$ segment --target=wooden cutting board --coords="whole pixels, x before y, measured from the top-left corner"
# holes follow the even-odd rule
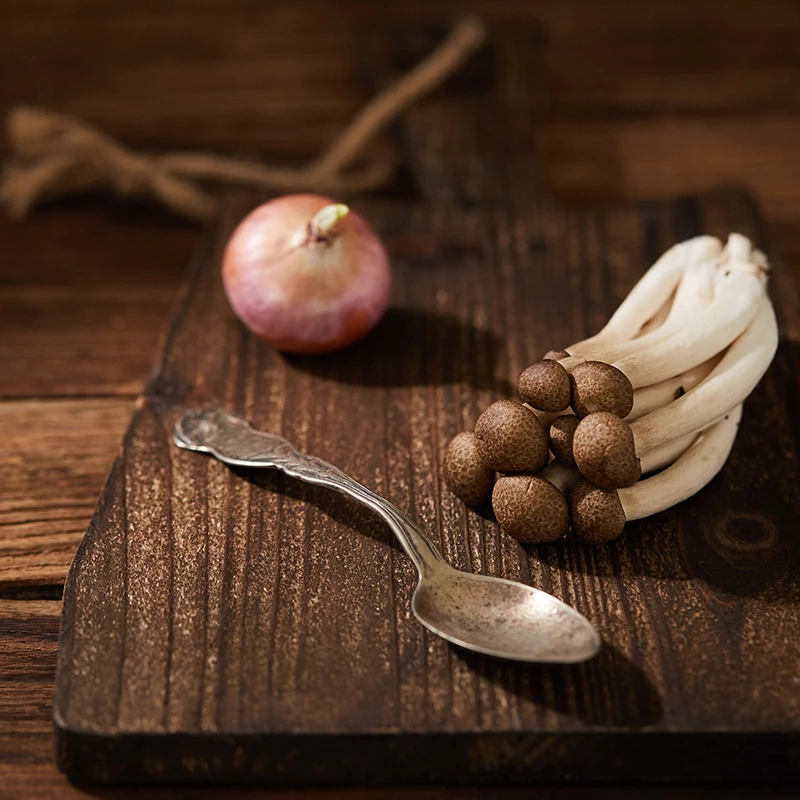
[[[494,399],[512,395],[517,373],[548,349],[564,345],[598,329],[648,265],[670,244],[695,234],[742,231],[768,250],[756,210],[745,193],[725,190],[698,198],[583,211],[561,209],[536,193],[526,62],[512,40],[483,81],[465,83],[412,111],[398,132],[408,167],[403,192],[354,205],[377,225],[392,254],[396,278],[392,310],[369,338],[344,352],[322,357],[283,357],[247,333],[232,315],[221,290],[218,261],[227,236],[255,198],[231,197],[189,272],[160,357],[128,430],[66,584],[55,699],[57,763],[73,780],[94,782],[259,781],[276,783],[521,782],[536,780],[773,780],[797,777],[800,760],[800,623],[797,346],[800,316],[793,284],[778,261],[771,282],[783,336],[775,363],[747,404],[734,452],[721,476],[679,508],[630,525],[622,539],[597,550],[574,540],[526,549],[500,533],[490,516],[465,509],[442,485],[441,464],[447,442]],[[267,472],[236,470],[171,445],[171,427],[187,406],[222,405],[340,467],[405,510],[437,540],[446,558],[457,567],[527,582],[565,599],[593,622],[604,637],[603,653],[589,663],[567,667],[512,664],[460,651],[425,631],[409,612],[415,573],[381,521],[340,496]]]

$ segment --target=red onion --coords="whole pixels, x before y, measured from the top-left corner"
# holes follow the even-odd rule
[[[388,257],[379,237],[364,218],[346,206],[318,195],[298,194],[276,198],[256,208],[237,227],[227,245],[223,260],[223,281],[226,294],[235,313],[252,332],[282,351],[300,353],[324,353],[344,347],[360,339],[374,327],[387,308],[391,287],[391,275]]]

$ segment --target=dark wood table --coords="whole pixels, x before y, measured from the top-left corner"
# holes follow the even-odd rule
[[[152,360],[184,268],[199,238],[199,229],[143,203],[119,203],[98,195],[43,206],[22,224],[0,219],[3,260],[0,275],[0,778],[0,797],[127,796],[122,792],[71,788],[51,764],[51,703],[61,586]],[[800,49],[800,12],[792,2],[748,2],[721,9],[708,0],[684,4],[571,1],[559,3],[472,3],[489,21],[493,40],[509,36],[530,61],[538,124],[530,149],[538,149],[543,186],[567,203],[671,195],[727,183],[746,183],[759,199],[785,263],[800,267]],[[344,125],[375,87],[364,68],[363,47],[376,48],[398,28],[442,28],[463,12],[463,4],[422,2],[391,5],[296,3],[262,7],[246,3],[126,4],[48,1],[5,5],[0,30],[0,109],[24,102],[79,114],[136,147],[155,150],[199,148],[299,162],[314,154]],[[607,788],[581,790],[592,797],[675,796],[675,789]],[[681,797],[752,796],[750,789],[686,789]],[[390,790],[336,790],[318,796],[377,797],[398,796]],[[554,787],[538,793],[543,798],[575,797],[575,790]],[[498,791],[461,789],[453,796],[496,797]],[[410,797],[433,797],[435,790],[404,791]],[[507,790],[502,796],[528,796],[523,790]],[[261,792],[226,790],[225,797]]]

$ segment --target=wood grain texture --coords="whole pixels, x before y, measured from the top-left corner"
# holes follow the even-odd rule
[[[0,232],[4,245],[4,261],[0,276],[0,399],[61,397],[136,396],[148,371],[181,278],[180,264],[188,260],[196,235],[188,224],[166,224],[166,215],[138,210],[102,212],[85,199],[62,208],[42,211],[34,221],[19,224],[0,218]]]
[[[56,661],[56,647],[61,604],[56,602],[0,600],[0,796],[6,800],[78,800],[82,798],[102,798],[106,800],[131,800],[142,797],[142,789],[83,787],[70,784],[56,768],[52,756],[52,684]],[[216,786],[187,789],[148,789],[147,800],[171,800],[176,797],[211,798],[218,800],[343,800],[430,800],[444,796],[442,788],[342,789],[305,789],[301,791]],[[675,787],[606,787],[596,785],[576,787],[538,786],[537,797],[546,800],[633,800],[675,797]],[[448,789],[445,796],[458,800],[520,800],[530,796],[530,789],[491,787]],[[754,796],[752,788],[728,786],[713,788],[684,785],[680,787],[681,797],[687,800],[715,799],[748,800]],[[758,797],[768,800],[790,796],[786,790],[758,787]]]
[[[69,784],[52,761],[52,682],[55,669],[60,602],[18,601],[0,601],[0,716],[0,797],[18,800],[76,800],[83,798],[102,798],[106,800],[131,800],[142,797],[141,789],[82,787]],[[150,789],[146,795],[149,800],[172,800],[177,797],[210,798],[217,800],[344,800],[431,800],[444,796],[441,788],[313,790],[305,789],[300,796],[297,791],[220,786],[188,790]],[[537,797],[546,800],[638,800],[645,798],[673,798],[675,789],[666,787],[628,788],[542,786],[537,788]],[[521,800],[530,796],[529,789],[492,787],[449,789],[445,795],[454,800]],[[727,786],[716,789],[681,786],[681,797],[690,800],[717,798],[728,800],[748,800],[754,796],[749,788]],[[788,796],[785,790],[760,787],[758,796],[766,800]]]
[[[74,776],[98,781],[236,779],[287,781],[514,781],[564,778],[786,778],[797,773],[792,755],[800,713],[796,688],[798,600],[796,524],[800,515],[796,434],[788,409],[797,387],[793,369],[798,313],[785,276],[775,278],[785,337],[775,365],[748,404],[730,465],[706,491],[677,509],[630,526],[623,539],[597,551],[574,541],[526,550],[450,496],[438,478],[446,443],[493,398],[507,393],[510,378],[541,351],[583,335],[593,320],[606,316],[667,240],[733,227],[761,239],[751,201],[733,192],[702,199],[568,214],[532,198],[518,211],[466,211],[430,200],[437,213],[419,214],[414,207],[374,202],[361,208],[391,242],[393,226],[423,239],[468,232],[480,253],[419,263],[396,257],[397,289],[393,309],[371,338],[328,359],[281,357],[245,332],[228,308],[219,284],[219,251],[244,207],[233,202],[188,284],[157,373],[146,390],[67,583],[56,706],[60,766]],[[459,567],[528,581],[567,600],[596,623],[607,645],[599,658],[577,668],[525,667],[464,654],[423,631],[409,613],[414,571],[376,521],[344,500],[271,474],[235,470],[170,445],[170,427],[185,407],[207,403],[223,405],[339,466],[405,509],[437,538],[448,561]]]
[[[697,192],[711,184],[736,182],[753,190],[762,201],[765,214],[777,220],[794,219],[800,216],[800,200],[793,188],[800,179],[800,169],[795,158],[775,157],[793,151],[800,136],[800,116],[761,115],[755,119],[749,116],[726,116],[715,119],[677,118],[668,122],[656,120],[551,121],[543,129],[542,151],[548,185],[560,196],[593,201],[599,199],[654,196],[669,197],[682,192]]]
[[[0,471],[0,592],[35,586],[58,585],[84,533],[110,464],[119,449],[118,442],[130,417],[133,401],[124,399],[83,399],[0,402],[0,439],[2,446]]]
[[[0,398],[96,395],[136,395],[150,360],[146,353],[156,350],[158,333],[172,304],[174,292],[168,289],[160,290],[127,288],[123,291],[91,288],[17,288],[5,287],[0,300],[0,367],[4,374]]]

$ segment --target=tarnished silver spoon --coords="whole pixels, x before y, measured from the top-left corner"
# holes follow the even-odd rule
[[[285,438],[255,430],[245,420],[218,409],[188,411],[175,426],[174,441],[181,448],[208,453],[227,464],[246,467],[274,468],[303,481],[332,488],[349,496],[376,512],[387,523],[418,570],[419,580],[412,599],[412,610],[419,621],[434,633],[459,646],[496,657],[530,662],[573,663],[589,659],[599,652],[601,640],[594,628],[580,613],[551,595],[526,585],[509,580],[459,571],[447,564],[428,537],[396,507],[337,468],[315,457],[299,453]]]

